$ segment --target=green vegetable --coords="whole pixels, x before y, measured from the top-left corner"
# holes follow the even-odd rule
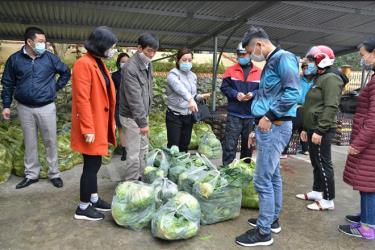
[[[211,224],[235,218],[239,216],[241,207],[242,192],[241,188],[235,186],[231,186],[224,174],[217,170],[210,170],[205,177],[197,180],[193,186],[192,191],[193,196],[198,200],[201,207],[201,224]]]
[[[197,235],[200,225],[200,216],[201,216],[199,203],[194,197],[187,193],[183,192],[178,192],[176,196],[168,201],[165,205],[163,205],[152,220],[151,227],[151,231],[153,236],[159,238],[167,240],[172,240],[187,239]]]
[[[12,158],[10,153],[4,145],[0,144],[0,184],[6,182],[10,176],[11,175],[12,167]]]
[[[146,155],[146,163],[147,167],[144,170],[144,181],[147,183],[151,184],[156,178],[161,177],[165,177],[168,175],[169,163],[167,159],[167,157],[164,151],[160,149],[155,149],[151,151]]]
[[[206,133],[201,136],[199,142],[198,152],[203,155],[207,156],[210,159],[216,159],[221,158],[222,154],[222,148],[221,143],[216,137],[213,133]]]
[[[178,188],[176,184],[166,178],[162,177],[161,178],[157,178],[152,184],[153,188],[154,187],[156,198],[155,197],[157,207],[160,207],[160,205],[164,204],[178,193]]]
[[[140,230],[145,227],[148,226],[155,213],[156,209],[155,196],[154,188],[150,185],[141,182],[135,181],[127,181],[120,184],[116,187],[115,195],[112,201],[112,216],[117,224],[124,227],[135,230]]]

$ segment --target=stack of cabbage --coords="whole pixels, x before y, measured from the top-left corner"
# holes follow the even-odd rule
[[[156,210],[155,195],[154,187],[148,184],[136,181],[127,181],[120,184],[116,187],[115,195],[112,201],[112,216],[117,224],[121,226],[135,230],[140,230],[145,227],[149,226],[150,222],[154,215]]]
[[[149,152],[146,156],[146,166],[144,170],[144,177],[143,177],[145,182],[151,184],[156,179],[160,177],[165,177],[168,175],[169,163],[169,162],[165,153],[162,149],[157,148]]]
[[[190,238],[194,236],[198,233],[200,225],[200,221],[201,215],[200,206],[198,202],[194,197],[189,194],[185,192],[178,192],[176,196],[172,198],[165,204],[159,209],[152,220],[151,227],[152,235],[159,238],[169,240],[173,240],[186,239]]]
[[[5,182],[9,177],[11,172],[18,176],[24,176],[24,151],[23,134],[19,122],[16,120],[2,123],[0,127],[0,139],[2,143],[2,147],[0,149],[0,183]],[[64,125],[60,125],[58,129],[57,141],[58,151],[58,165],[60,171],[65,171],[71,169],[76,165],[82,163],[82,158],[80,154],[72,151],[70,147],[70,123],[66,122]],[[39,174],[39,178],[47,178],[48,167],[45,150],[41,136],[38,137],[38,153],[39,161],[41,165],[41,169]]]
[[[221,158],[222,154],[222,147],[221,143],[216,137],[213,133],[206,133],[200,137],[199,142],[198,152],[206,156],[210,159],[217,159]]]

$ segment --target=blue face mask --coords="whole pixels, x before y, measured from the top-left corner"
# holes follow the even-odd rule
[[[315,75],[317,72],[317,68],[315,64],[313,63],[308,63],[308,66],[307,67],[304,71],[304,75]]]
[[[192,67],[192,63],[180,63],[179,67],[181,71],[188,72],[190,71]]]
[[[238,60],[239,64],[242,65],[246,65],[250,62],[250,58],[248,57],[239,57]]]
[[[32,48],[34,52],[38,55],[42,55],[46,50],[46,44],[44,43],[35,43],[35,46],[36,47]]]

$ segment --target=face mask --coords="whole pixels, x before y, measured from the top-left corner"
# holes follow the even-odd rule
[[[261,50],[261,54],[259,55],[255,55],[255,50],[256,46],[255,44],[252,55],[251,56],[251,60],[255,61],[256,62],[261,62],[266,60],[265,56],[262,53],[262,47]]]
[[[192,63],[180,63],[179,67],[180,69],[181,70],[185,72],[189,72],[190,71],[192,67]]]
[[[240,65],[246,65],[250,62],[250,58],[248,57],[242,57],[238,58],[238,61]]]
[[[120,63],[120,68],[124,68],[127,63]]]
[[[367,64],[364,58],[361,58],[360,65],[363,69],[368,70],[370,70],[374,67],[370,64]]]
[[[38,55],[42,55],[46,50],[46,44],[44,43],[35,43],[35,46],[36,47],[32,48],[34,52]]]
[[[117,49],[109,49],[107,50],[106,50],[104,54],[105,58],[109,58],[108,59],[113,57],[115,54],[116,52],[117,54]]]
[[[304,75],[315,75],[317,72],[317,68],[315,64],[313,63],[308,63],[307,67],[304,71]]]
[[[140,52],[139,55],[141,59],[145,64],[149,64],[151,61],[151,59],[146,56],[143,52]]]

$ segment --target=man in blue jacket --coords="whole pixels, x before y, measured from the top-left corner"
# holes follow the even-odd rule
[[[271,232],[278,233],[282,230],[278,221],[282,205],[282,179],[279,166],[281,153],[288,142],[292,132],[292,117],[296,117],[296,108],[300,93],[298,69],[298,59],[294,54],[278,48],[272,44],[267,34],[262,28],[251,26],[244,36],[242,43],[243,47],[251,54],[251,59],[258,62],[266,61],[262,74],[258,91],[254,97],[251,108],[257,126],[255,130],[257,156],[256,159],[256,167],[254,177],[254,185],[259,197],[259,217],[254,219],[249,219],[248,223],[255,228],[236,238],[237,243],[244,246],[267,246],[273,243]]]
[[[39,174],[41,166],[38,160],[38,127],[40,129],[47,155],[48,171],[48,177],[54,186],[60,188],[63,184],[58,167],[58,162],[56,132],[56,107],[54,101],[56,96],[56,92],[64,87],[70,79],[70,70],[58,57],[46,50],[46,40],[45,33],[40,29],[36,27],[30,27],[26,29],[24,36],[25,44],[20,50],[9,57],[6,63],[1,82],[3,86],[1,95],[3,104],[3,109],[2,114],[4,119],[10,119],[10,109],[13,98],[17,101],[17,109],[23,132],[25,148],[24,162],[25,168],[25,177],[16,187],[17,189],[26,187],[38,181]],[[60,77],[56,81],[56,74]]]
[[[222,159],[223,165],[228,165],[235,159],[239,137],[241,136],[241,148],[240,159],[244,158],[251,157],[252,153],[248,146],[248,137],[250,132],[253,128],[254,118],[251,112],[251,107],[252,99],[258,90],[261,73],[261,69],[252,64],[249,53],[242,47],[242,43],[240,43],[236,49],[238,63],[235,64],[226,69],[223,77],[223,81],[221,86],[221,90],[227,98],[228,102],[227,110],[228,112],[223,147],[223,157]],[[250,158],[246,162],[250,163]]]

